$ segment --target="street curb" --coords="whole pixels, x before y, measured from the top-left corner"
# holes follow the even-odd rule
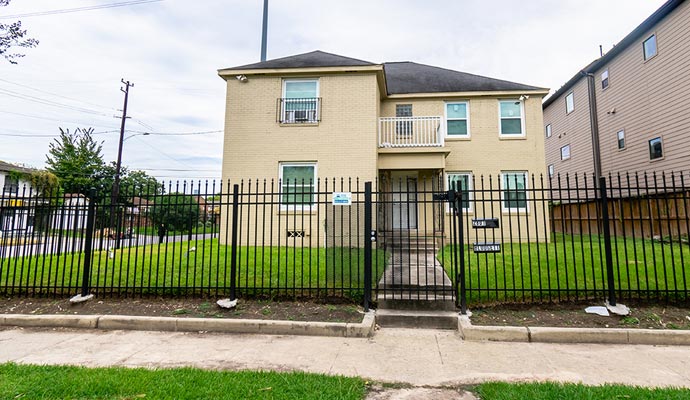
[[[675,345],[690,346],[690,331],[618,328],[574,328],[540,327],[494,326],[478,326],[472,325],[469,316],[458,315],[458,328],[462,339],[470,341],[494,341],[544,343],[584,343],[607,344],[658,345]]]
[[[357,323],[316,322],[267,320],[227,319],[157,317],[114,315],[41,315],[7,314],[0,316],[0,326],[39,327],[55,327],[89,329],[116,330],[166,331],[177,332],[212,332],[262,334],[277,335],[293,335],[347,337],[363,338],[372,336],[375,328],[375,322],[374,311],[364,313],[363,322]]]

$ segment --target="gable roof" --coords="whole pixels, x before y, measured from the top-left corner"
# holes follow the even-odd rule
[[[541,90],[541,88],[467,73],[411,62],[392,62],[383,64],[386,78],[388,94],[432,93],[447,92],[493,91]]]
[[[12,171],[26,173],[30,173],[36,171],[35,169],[21,166],[5,162],[4,161],[0,161],[0,171],[8,171],[6,172]]]
[[[582,73],[593,73],[603,66],[636,41],[645,33],[684,2],[684,0],[669,0],[664,4],[613,47],[610,51],[601,57],[595,60],[579,71],[566,83],[554,93],[545,100],[542,106],[544,109],[575,85],[578,81],[584,77]]]
[[[342,56],[317,50],[311,52],[250,64],[223,69],[226,70],[252,69],[269,69],[292,68],[327,67],[365,66],[372,66],[377,64],[357,59]]]

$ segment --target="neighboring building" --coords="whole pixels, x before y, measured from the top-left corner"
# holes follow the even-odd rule
[[[227,83],[224,153],[222,175],[234,184],[245,178],[245,190],[257,190],[246,183],[247,179],[265,179],[274,180],[280,207],[275,213],[285,219],[280,229],[290,229],[295,213],[311,215],[312,196],[301,194],[317,189],[328,192],[341,190],[325,179],[349,177],[378,182],[378,190],[396,192],[389,204],[392,219],[376,227],[380,231],[406,228],[436,233],[437,225],[418,226],[417,217],[427,213],[422,202],[407,193],[407,189],[445,190],[449,181],[458,181],[464,189],[473,187],[473,176],[493,176],[497,185],[519,191],[529,185],[529,175],[545,174],[542,99],[549,91],[545,89],[411,62],[373,63],[318,51],[220,70],[219,74]],[[528,201],[504,201],[495,214],[541,212],[542,202],[529,209]],[[337,230],[337,221],[329,224],[327,212],[317,216],[305,218],[331,230]],[[304,234],[320,231],[311,225]],[[464,212],[474,215],[475,210],[469,205]]]
[[[27,176],[36,170],[0,161],[0,187],[3,191],[0,195],[0,236],[22,232],[29,232],[33,229],[34,219],[33,208],[29,206],[36,194]]]
[[[633,172],[690,171],[690,126],[687,109],[690,104],[690,2],[671,0],[666,3],[602,57],[594,61],[577,74],[544,102],[544,125],[543,132],[546,142],[546,165],[550,174],[586,174],[589,178],[594,172],[593,142],[590,115],[591,105],[595,104],[603,174]],[[592,74],[594,79],[595,102],[591,102],[588,92],[588,83],[585,74]]]

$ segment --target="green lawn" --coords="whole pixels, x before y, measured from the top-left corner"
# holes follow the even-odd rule
[[[539,383],[519,383],[515,384],[494,382],[479,385],[473,390],[483,400],[512,400],[516,399],[527,400],[564,400],[569,399],[605,400],[628,399],[640,400],[653,399],[675,400],[690,399],[690,390],[673,388],[656,388],[652,389],[628,386],[617,385],[587,386],[579,384]]]
[[[483,303],[497,301],[523,301],[532,299],[555,300],[566,300],[591,296],[595,290],[601,293],[607,287],[603,239],[598,236],[555,234],[549,243],[502,244],[501,253],[487,254],[474,254],[471,248],[466,249],[466,283],[468,290],[468,302],[473,303]],[[658,290],[664,295],[676,290],[687,293],[690,276],[690,258],[690,245],[676,243],[671,244],[621,237],[612,240],[615,284],[617,289],[637,291]],[[451,246],[446,246],[438,255],[452,280],[457,279],[452,272],[453,259]],[[624,297],[635,293],[622,293]],[[537,293],[539,289],[546,290],[541,294]],[[674,295],[682,298],[683,293]]]
[[[145,399],[173,399],[177,400],[196,399],[240,400],[249,399],[329,399],[356,400],[363,399],[366,391],[365,383],[362,379],[291,372],[287,373],[242,371],[237,372],[223,371],[209,371],[187,368],[153,370],[122,368],[97,368],[91,369],[79,367],[17,365],[11,364],[0,364],[0,399],[36,399],[48,400],[57,399],[98,399],[102,400]]]
[[[111,256],[109,251],[97,251],[94,255],[91,274],[91,286],[101,288],[121,287],[130,292],[155,294],[180,293],[179,288],[207,288],[196,292],[209,292],[209,288],[218,288],[226,295],[230,286],[231,268],[230,247],[219,244],[217,239],[208,239],[157,244],[115,250]],[[363,249],[346,248],[252,247],[240,246],[238,251],[237,286],[240,292],[263,295],[314,295],[308,289],[322,289],[322,294],[339,295],[356,298],[361,296],[363,285]],[[31,286],[44,287],[44,292],[50,292],[56,287],[63,287],[67,293],[81,286],[83,258],[83,253],[67,253],[60,255],[46,255],[4,259],[0,265],[0,287],[9,286],[17,288]],[[383,273],[386,252],[374,250],[375,261],[379,267],[379,275]],[[375,275],[373,285],[378,281]]]

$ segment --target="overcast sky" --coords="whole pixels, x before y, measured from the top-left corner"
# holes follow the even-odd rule
[[[217,69],[257,62],[260,56],[262,0],[164,0],[142,4],[20,18],[30,36],[41,41],[37,48],[27,50],[16,66],[0,60],[0,160],[43,168],[49,143],[59,132],[58,128],[93,127],[103,145],[105,161],[116,160],[123,95],[120,79],[133,81],[128,108],[127,135],[122,164],[165,180],[183,178],[208,179],[220,177],[225,93],[224,81],[217,76]],[[374,62],[412,61],[556,90],[599,54],[599,44],[607,51],[663,4],[664,0],[455,0],[269,0],[268,59],[319,50]],[[29,13],[119,3],[126,0],[13,0],[8,7],[0,7],[0,17]],[[163,135],[167,133],[185,133],[189,135]],[[6,24],[14,19],[1,19]]]

